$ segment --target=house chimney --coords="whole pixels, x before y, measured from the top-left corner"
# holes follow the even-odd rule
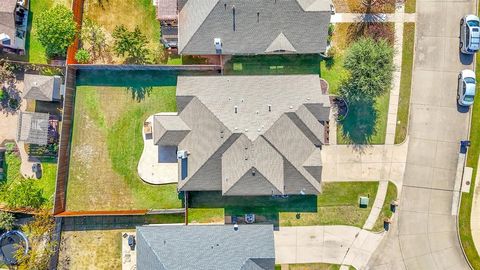
[[[233,31],[236,31],[236,19],[235,14],[236,16],[235,11],[235,7],[233,4],[232,8],[233,20]]]

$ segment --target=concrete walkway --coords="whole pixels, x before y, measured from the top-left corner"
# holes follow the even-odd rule
[[[349,13],[337,13],[331,16],[331,23],[350,23],[363,22],[361,21],[368,22],[392,22],[396,23],[415,22],[416,18],[415,13],[401,13],[385,14],[381,13],[375,14],[350,13]]]
[[[367,263],[372,253],[378,246],[384,234],[376,234],[356,227],[348,226],[299,226],[297,227],[282,227],[277,231],[274,232],[275,246],[276,264],[288,264],[321,262],[335,264],[351,265],[358,269],[363,269]]]
[[[387,192],[388,186],[388,181],[380,181],[379,184],[376,196],[369,215],[363,227],[363,229],[370,230],[372,230],[382,210],[385,200]]]

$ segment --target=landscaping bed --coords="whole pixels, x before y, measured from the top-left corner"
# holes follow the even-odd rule
[[[249,213],[256,213],[258,222],[272,223],[278,226],[340,225],[346,225],[362,227],[369,215],[378,187],[378,182],[340,182],[336,183],[323,183],[323,191],[319,196],[307,195],[291,195],[286,198],[266,196],[231,197],[222,197],[220,192],[189,192],[189,220],[194,220],[199,223],[213,222],[220,222],[224,220],[224,215],[241,217]],[[367,196],[371,197],[368,208],[359,208],[359,196]]]
[[[142,130],[145,119],[154,113],[172,111],[176,111],[175,92],[175,86],[158,86],[144,85],[139,84],[122,87],[78,86],[76,92],[74,121],[71,146],[71,155],[67,193],[67,211],[96,210],[162,209],[169,208],[182,208],[182,203],[176,189],[176,184],[160,185],[151,185],[144,182],[138,177],[137,167],[143,148]]]

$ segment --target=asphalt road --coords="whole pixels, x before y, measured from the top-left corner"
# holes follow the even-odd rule
[[[459,55],[459,22],[461,17],[469,13],[475,13],[475,0],[444,1],[438,0],[431,1],[417,0],[416,42],[412,89],[408,153],[399,210],[393,228],[369,261],[369,269],[469,269],[461,250],[456,230],[456,216],[452,216],[452,191],[454,186],[460,141],[467,138],[470,113],[457,107],[456,102],[457,76],[462,69],[472,68],[473,58]]]

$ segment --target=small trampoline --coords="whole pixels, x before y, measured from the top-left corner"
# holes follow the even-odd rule
[[[5,233],[0,236],[0,258],[8,265],[14,265],[18,262],[15,258],[15,254],[17,250],[23,247],[25,251],[25,256],[28,252],[28,240],[26,236],[21,232],[16,230],[12,230]]]

